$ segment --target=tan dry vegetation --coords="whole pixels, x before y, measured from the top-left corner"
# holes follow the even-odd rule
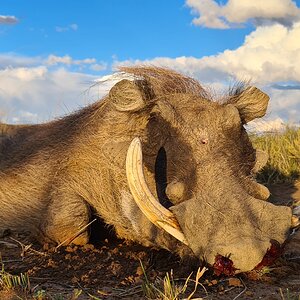
[[[258,176],[258,179],[263,182],[268,184],[273,183],[293,182],[299,178],[300,174],[300,129],[298,128],[287,127],[284,132],[273,132],[260,135],[251,134],[251,138],[253,143],[256,148],[264,150],[268,153],[269,157],[267,164]]]

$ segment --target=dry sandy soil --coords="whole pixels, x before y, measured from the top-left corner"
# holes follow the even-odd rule
[[[159,251],[143,247],[137,244],[130,244],[125,241],[116,239],[108,230],[101,239],[83,247],[72,246],[56,248],[42,247],[37,244],[29,245],[26,235],[8,235],[0,239],[0,253],[6,271],[12,274],[28,272],[32,290],[46,290],[49,296],[60,294],[65,298],[48,298],[52,299],[70,299],[75,288],[83,291],[78,299],[92,299],[88,293],[100,299],[145,299],[141,286],[145,279],[141,266],[143,264],[149,281],[153,282],[165,276],[166,272],[173,270],[173,276],[178,284],[183,284],[186,277],[193,271],[191,278],[195,278],[197,267],[189,267],[175,256],[165,251]],[[271,268],[271,272],[263,275],[256,272],[249,274],[237,275],[237,279],[213,275],[211,271],[207,271],[202,277],[194,298],[215,299],[300,299],[300,248],[300,229],[286,246],[284,255]],[[272,193],[271,202],[291,205],[296,203],[300,204],[300,183],[292,185],[279,185],[270,187]],[[16,299],[11,292],[0,291],[0,300]],[[191,281],[188,289],[193,290],[195,284]],[[27,299],[32,299],[30,294]]]

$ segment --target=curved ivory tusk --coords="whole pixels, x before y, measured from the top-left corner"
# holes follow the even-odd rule
[[[142,153],[141,142],[139,138],[134,138],[129,147],[127,152],[126,163],[126,173],[129,186],[132,195],[135,201],[141,210],[148,219],[155,225],[163,229],[180,241],[187,245],[188,245],[186,238],[181,230],[177,220],[173,213],[161,205],[155,198],[152,194],[147,185],[144,176],[143,170]]]

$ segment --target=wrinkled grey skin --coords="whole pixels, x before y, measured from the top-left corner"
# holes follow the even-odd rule
[[[212,265],[217,254],[230,255],[239,271],[250,271],[260,262],[270,245],[270,240],[277,240],[280,244],[285,240],[290,226],[291,212],[289,208],[275,206],[265,201],[269,194],[265,188],[255,182],[252,174],[258,171],[258,159],[243,125],[252,120],[264,116],[269,98],[256,88],[241,88],[230,94],[223,103],[213,102],[198,83],[171,71],[146,67],[140,68],[129,68],[125,70],[138,76],[135,81],[122,80],[114,86],[107,97],[71,115],[49,123],[18,127],[6,126],[10,131],[9,136],[0,143],[0,232],[8,228],[18,231],[28,231],[41,242],[86,244],[89,239],[89,230],[83,227],[90,221],[92,208],[107,224],[111,224],[120,237],[136,241],[147,246],[167,249],[178,254],[204,258]],[[164,205],[173,211],[188,241],[189,247],[183,244],[150,222],[138,208],[128,188],[125,167],[126,152],[131,141],[138,136],[142,142],[145,178],[152,193]]]

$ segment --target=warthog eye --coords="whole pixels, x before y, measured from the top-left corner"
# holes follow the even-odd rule
[[[209,141],[208,138],[201,138],[200,140],[201,144],[208,144]]]

